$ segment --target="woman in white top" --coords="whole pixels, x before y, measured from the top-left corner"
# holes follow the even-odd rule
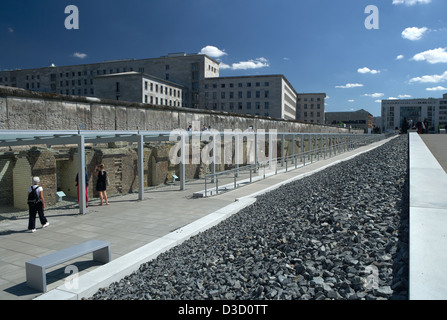
[[[35,225],[36,213],[38,213],[39,217],[41,223],[43,228],[47,227],[49,224],[44,214],[45,202],[43,192],[43,188],[39,185],[40,181],[39,177],[33,177],[33,185],[29,187],[28,193],[28,197],[31,192],[36,192],[38,202],[34,205],[29,204],[29,218],[28,229],[32,232],[36,231]]]

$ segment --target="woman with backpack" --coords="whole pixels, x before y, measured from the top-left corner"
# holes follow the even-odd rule
[[[38,213],[39,217],[42,228],[48,227],[49,223],[44,214],[45,202],[43,192],[43,188],[39,185],[40,181],[39,177],[33,177],[33,185],[29,187],[28,194],[29,216],[28,230],[32,232],[36,231],[35,223],[36,217],[36,213]]]

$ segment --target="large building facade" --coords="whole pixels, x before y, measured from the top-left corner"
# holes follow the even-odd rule
[[[296,120],[313,123],[321,124],[325,124],[325,103],[326,93],[301,93],[297,97]]]
[[[382,131],[393,131],[401,128],[404,119],[410,123],[415,124],[419,121],[427,121],[429,125],[428,131],[436,131],[440,128],[444,128],[447,123],[447,94],[443,94],[443,98],[437,99],[433,98],[423,99],[384,100],[382,100],[382,111],[381,109],[382,127]]]
[[[95,90],[95,78],[100,76],[130,72],[140,72],[179,85],[183,87],[182,107],[199,108],[199,88],[203,87],[203,83],[205,79],[219,76],[219,63],[206,55],[178,53],[157,58],[145,59],[130,59],[104,62],[100,63],[65,66],[53,66],[41,68],[6,71],[0,71],[0,85],[22,88],[37,91],[71,95],[99,97]]]
[[[212,110],[269,117],[287,120],[296,120],[324,125],[324,102],[325,94],[298,94],[284,75],[267,75],[228,77],[219,77],[219,63],[206,55],[198,54],[174,53],[159,58],[114,60],[99,63],[64,66],[54,66],[32,69],[0,71],[0,85],[16,87],[36,91],[78,96],[86,96],[160,105]]]
[[[288,120],[295,120],[297,94],[294,88],[283,75],[264,75],[262,76],[219,77],[205,79],[203,89],[199,99],[204,108],[210,110],[216,110],[234,113],[256,115]]]
[[[161,105],[178,107],[182,106],[183,87],[172,82],[134,71],[104,75],[96,77],[94,88],[97,97],[114,100],[120,100],[150,104],[155,105]]]

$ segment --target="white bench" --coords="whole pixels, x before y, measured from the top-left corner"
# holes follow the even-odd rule
[[[28,286],[42,292],[46,292],[46,269],[47,269],[82,256],[93,252],[93,260],[98,262],[107,263],[111,261],[111,254],[110,243],[108,242],[97,240],[92,240],[84,243],[67,248],[45,256],[34,259],[30,261],[26,262],[26,278]]]

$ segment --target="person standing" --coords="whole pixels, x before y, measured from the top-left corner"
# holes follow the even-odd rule
[[[88,206],[88,200],[89,202],[88,193],[88,185],[89,187],[88,180],[88,175],[89,174],[85,173],[85,185],[86,203],[87,208]],[[77,190],[77,198],[79,204],[79,189],[78,178],[78,174],[77,174],[75,179]]]
[[[29,216],[28,229],[32,232],[36,231],[35,223],[36,217],[36,213],[38,213],[39,217],[42,228],[48,227],[49,223],[44,214],[45,205],[45,201],[43,193],[43,188],[39,185],[40,181],[40,177],[33,177],[33,185],[29,187],[28,194],[28,199],[30,195],[33,192],[36,199],[36,203],[34,204],[28,202],[29,208]]]
[[[107,197],[107,193],[106,191],[107,185],[108,180],[107,173],[104,168],[104,164],[102,164],[96,167],[97,179],[96,189],[99,193],[100,199],[100,203],[101,207],[103,204],[103,200],[105,200],[107,206],[108,205],[109,205]]]

